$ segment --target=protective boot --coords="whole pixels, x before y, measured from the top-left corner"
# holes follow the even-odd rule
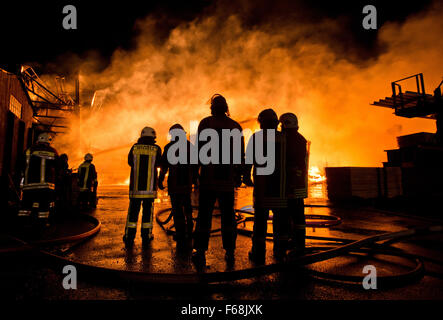
[[[201,250],[193,250],[192,257],[191,259],[196,266],[197,268],[202,267],[206,265],[206,262],[205,251]]]
[[[260,253],[253,247],[249,253],[248,254],[250,260],[259,265],[264,264],[266,259],[265,260],[266,254],[265,256],[265,251],[262,250]]]
[[[132,238],[126,235],[124,235],[123,238],[123,242],[124,242],[126,247],[132,247],[134,243],[134,238]]]
[[[229,264],[227,265],[232,265],[234,263],[235,259],[235,251],[231,249],[230,250],[226,250],[225,257],[225,261]]]

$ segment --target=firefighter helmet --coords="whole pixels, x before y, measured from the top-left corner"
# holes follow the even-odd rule
[[[298,123],[298,119],[296,115],[292,113],[286,113],[281,115],[279,120],[282,124],[282,128],[286,129],[293,128],[298,129],[299,127]]]
[[[213,115],[218,114],[228,114],[228,106],[226,100],[222,95],[218,94],[214,94],[211,98],[211,112]]]
[[[275,128],[277,128],[279,120],[278,121],[278,117],[274,110],[269,108],[262,111],[258,116],[258,122],[266,127]]]
[[[47,143],[47,144],[51,143],[52,139],[52,138],[49,133],[45,132],[44,132],[40,134],[39,135],[37,141],[39,143]]]
[[[174,124],[174,125],[170,127],[169,131],[176,129],[184,130],[184,128],[179,124]]]
[[[84,157],[84,160],[87,161],[92,161],[93,159],[93,155],[91,153],[87,153]]]
[[[151,137],[156,138],[156,133],[154,129],[150,127],[144,127],[142,131],[141,132],[141,137]]]

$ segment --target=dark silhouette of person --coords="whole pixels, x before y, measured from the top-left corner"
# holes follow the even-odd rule
[[[225,250],[225,258],[228,263],[233,263],[235,258],[235,252],[237,232],[237,226],[235,218],[234,205],[234,195],[235,187],[241,186],[244,161],[244,138],[241,139],[241,164],[233,164],[233,142],[232,137],[229,142],[230,153],[231,159],[229,164],[222,164],[222,130],[227,129],[231,130],[236,129],[242,132],[242,127],[235,121],[229,117],[228,106],[225,98],[222,95],[216,94],[211,99],[211,116],[204,118],[200,123],[198,127],[198,137],[200,137],[202,132],[206,129],[213,129],[218,133],[219,147],[219,159],[218,164],[211,162],[208,164],[202,164],[200,154],[199,203],[199,209],[196,226],[195,234],[194,249],[192,260],[200,266],[206,264],[205,253],[208,248],[214,206],[217,199],[220,207],[221,215],[221,227],[223,247]],[[198,149],[200,150],[206,144],[199,141]]]
[[[159,189],[164,190],[163,182],[166,174],[169,172],[167,183],[168,183],[168,193],[170,197],[175,228],[176,232],[175,237],[178,249],[184,249],[188,240],[192,240],[193,223],[191,199],[192,185],[197,183],[198,165],[191,165],[190,153],[194,150],[190,141],[186,139],[186,145],[187,149],[186,158],[186,163],[171,164],[168,160],[168,152],[170,148],[180,138],[176,137],[170,141],[165,147],[162,156],[161,169],[158,182]],[[186,133],[180,124],[176,124],[171,127],[169,131],[176,130],[181,130],[185,138]],[[179,150],[176,150],[175,156],[178,157]]]
[[[288,239],[289,228],[287,218],[287,202],[285,188],[285,167],[284,163],[285,159],[286,145],[282,133],[277,130],[279,121],[277,115],[273,109],[265,109],[258,115],[258,121],[260,124],[261,131],[254,133],[248,143],[247,152],[254,154],[256,149],[260,143],[264,153],[268,155],[269,148],[274,147],[275,149],[274,170],[272,174],[262,175],[257,175],[257,169],[266,165],[258,164],[254,156],[254,168],[253,172],[254,188],[253,194],[254,200],[254,221],[252,241],[252,248],[249,254],[250,259],[259,265],[265,263],[266,247],[267,225],[269,213],[272,209],[273,217],[273,237],[274,243],[273,248],[275,260],[279,261],[284,258]],[[269,134],[268,129],[274,132],[274,139]],[[259,134],[262,138],[258,139]]]
[[[94,156],[90,153],[87,153],[84,157],[84,162],[79,166],[77,175],[79,190],[79,205],[80,209],[95,208],[97,203],[97,199],[96,195],[98,182],[97,177],[97,172],[95,166],[92,162]]]
[[[58,165],[58,170],[56,184],[56,208],[57,216],[60,217],[72,213],[72,171],[69,167],[67,154],[64,153],[59,156]]]
[[[282,125],[282,132],[285,137],[286,143],[286,195],[288,199],[288,213],[290,229],[290,240],[292,249],[294,254],[303,254],[305,249],[306,223],[304,211],[304,198],[307,198],[308,178],[308,162],[307,141],[299,132],[299,124],[296,115],[292,113],[286,113],[281,115],[279,120]]]
[[[18,213],[18,218],[29,218],[35,222],[41,227],[46,227],[52,219],[55,211],[55,186],[58,168],[58,152],[50,145],[52,138],[49,133],[44,132],[39,135],[35,144],[25,151],[22,166],[23,181],[22,186],[23,193],[21,207]]]

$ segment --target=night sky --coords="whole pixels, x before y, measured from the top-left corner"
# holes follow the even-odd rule
[[[342,22],[340,32],[332,34],[328,37],[338,49],[342,57],[364,61],[377,56],[384,48],[376,43],[377,31],[362,29],[361,24],[363,18],[362,9],[366,4],[374,4],[378,12],[378,28],[388,21],[401,21],[429,5],[430,1],[423,1],[412,3],[401,1],[332,1],[220,1],[198,0],[176,1],[169,0],[153,1],[62,1],[0,1],[0,36],[2,43],[0,54],[0,67],[15,73],[21,64],[31,64],[39,72],[63,72],[63,57],[69,55],[81,58],[93,52],[102,62],[101,69],[106,67],[113,52],[119,47],[129,51],[136,46],[135,39],[138,32],[135,22],[149,15],[156,17],[157,24],[155,26],[159,41],[167,38],[170,31],[179,24],[211,14],[216,10],[228,16],[232,14],[240,15],[244,24],[248,27],[268,25],[271,29],[273,23],[296,19],[301,23],[305,22],[314,23],[326,18],[338,19]],[[78,14],[78,30],[63,30],[62,25],[63,16],[62,8],[69,4],[76,6]]]

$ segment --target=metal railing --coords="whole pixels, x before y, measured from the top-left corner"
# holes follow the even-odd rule
[[[423,99],[423,103],[426,97],[424,85],[423,74],[419,73],[393,82],[391,83],[393,96],[393,104],[395,109],[395,113],[397,113],[398,109],[400,109],[404,108],[405,99],[404,98],[404,93],[402,92],[402,88],[400,84],[398,82],[414,78],[416,79],[416,84],[417,92],[419,96],[418,98]],[[397,102],[398,97],[400,100],[400,105],[398,105],[398,100]],[[396,88],[398,88],[398,94],[397,96],[397,92]]]

